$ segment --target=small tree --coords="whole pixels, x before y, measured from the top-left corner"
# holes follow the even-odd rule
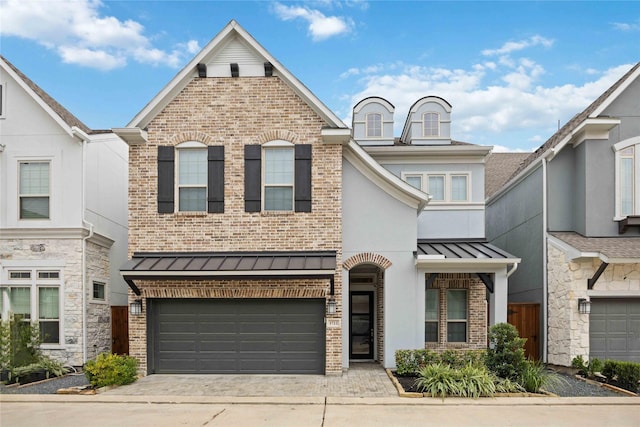
[[[527,340],[519,337],[518,331],[513,325],[506,323],[499,323],[492,326],[489,333],[489,348],[486,353],[486,366],[499,377],[517,381],[524,369],[526,362],[523,345]]]

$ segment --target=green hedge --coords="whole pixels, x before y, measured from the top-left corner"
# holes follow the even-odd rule
[[[640,363],[623,361],[605,360],[601,373],[606,376],[608,380],[612,380],[616,381],[618,385],[632,392],[638,392],[640,385],[639,386],[640,378]]]
[[[112,385],[124,385],[132,383],[137,380],[137,361],[134,357],[104,353],[97,356],[95,360],[91,360],[86,363],[84,368],[86,377],[94,387],[102,387]]]
[[[461,369],[468,365],[479,366],[483,364],[485,350],[447,350],[440,354],[428,349],[415,349],[413,350],[398,350],[395,352],[396,370],[396,374],[400,376],[418,376],[419,371],[427,365],[439,363],[450,366],[454,369]]]

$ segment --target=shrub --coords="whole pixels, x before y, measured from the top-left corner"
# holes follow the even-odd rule
[[[619,385],[624,388],[628,390],[633,392],[637,392],[638,390],[640,378],[640,363],[629,362],[623,361],[617,362],[615,373],[616,371],[616,380]]]
[[[517,329],[514,326],[507,323],[499,323],[492,326],[489,333],[490,347],[487,349],[485,359],[486,366],[499,377],[517,381],[520,377],[522,371],[526,362],[523,347],[526,339],[519,337]]]
[[[578,373],[583,376],[587,376],[588,372],[588,367],[584,360],[583,356],[582,355],[578,355],[572,359],[571,366],[576,369],[578,369]]]
[[[52,376],[56,377],[61,376],[67,373],[68,369],[64,367],[61,363],[45,355],[42,355],[37,363],[41,368],[47,370],[47,378]]]
[[[480,396],[491,396],[495,393],[496,389],[493,378],[484,366],[480,366],[469,364],[459,369],[454,369],[450,365],[443,363],[436,363],[425,366],[419,370],[419,377],[416,381],[416,388],[433,397],[439,396],[444,399],[447,395],[452,396],[471,397],[476,398]]]
[[[593,358],[593,359],[589,361],[588,369],[588,373],[590,377],[593,377],[595,373],[602,372],[603,366],[604,366],[602,361],[601,360],[597,358]]]
[[[605,360],[601,373],[610,380],[613,380],[616,375],[616,373],[618,362],[613,360]]]
[[[414,350],[398,350],[395,352],[396,366],[396,373],[400,376],[408,376],[417,375],[418,371],[423,367],[438,360],[438,355],[433,351],[426,349],[418,349]]]
[[[461,369],[470,364],[476,366],[484,366],[485,350],[447,350],[439,355],[439,359],[442,363],[447,364],[456,369]]]
[[[102,387],[110,385],[124,385],[132,383],[137,379],[137,361],[134,357],[104,353],[97,356],[95,360],[91,360],[86,363],[84,368],[86,377],[94,387]]]
[[[498,377],[493,374],[492,378],[495,385],[496,392],[503,393],[513,393],[522,392],[526,391],[519,383],[508,379]]]
[[[524,365],[524,367],[519,380],[520,385],[528,392],[537,393],[542,389],[549,386],[559,385],[562,380],[559,375],[549,370],[539,361],[535,361],[527,360]]]

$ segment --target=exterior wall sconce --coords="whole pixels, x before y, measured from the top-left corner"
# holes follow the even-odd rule
[[[591,302],[588,300],[584,298],[579,298],[578,301],[578,310],[580,314],[590,314],[591,308]]]
[[[137,316],[142,314],[143,310],[142,300],[141,299],[137,299],[133,301],[132,301],[130,305],[130,314],[134,316]]]
[[[335,298],[332,296],[331,296],[328,301],[327,306],[327,314],[332,315],[333,315],[336,313],[337,309],[337,304]]]

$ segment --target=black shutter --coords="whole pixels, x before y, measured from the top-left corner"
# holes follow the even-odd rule
[[[311,145],[307,144],[295,146],[295,212],[311,212],[311,181],[312,183],[311,174]]]
[[[174,157],[175,159],[174,147],[170,146],[158,146],[158,193],[157,197],[158,209],[158,213],[173,213],[175,209],[174,198]]]
[[[207,184],[208,190],[208,199],[207,204],[209,213],[224,213],[224,146],[208,146],[208,180]]]
[[[245,212],[261,212],[261,145],[245,145]]]

